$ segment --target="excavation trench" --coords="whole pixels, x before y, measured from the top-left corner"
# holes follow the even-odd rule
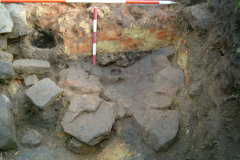
[[[0,95],[1,113],[6,113],[9,117],[0,116],[0,121],[7,124],[0,123],[0,134],[5,135],[10,135],[8,141],[0,136],[0,159],[15,159],[19,160],[32,159],[97,159],[122,159],[126,160],[139,159],[145,160],[162,159],[239,159],[239,78],[239,24],[236,18],[240,11],[235,9],[238,0],[222,2],[198,0],[180,2],[176,5],[163,6],[159,5],[111,4],[76,4],[41,3],[9,4],[3,5],[11,15],[14,26],[11,33],[2,34],[0,29],[0,65],[2,69],[0,73]],[[92,66],[93,10],[94,6],[98,6],[97,47],[97,64]],[[26,14],[17,18],[14,10]]]

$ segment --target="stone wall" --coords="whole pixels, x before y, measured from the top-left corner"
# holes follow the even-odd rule
[[[33,36],[29,38],[34,38],[39,31],[52,32],[52,33],[57,44],[63,44],[65,53],[74,57],[75,56],[92,55],[93,9],[96,5],[98,7],[97,46],[97,53],[113,53],[115,54],[129,52],[141,52],[152,51],[164,46],[168,46],[176,38],[174,33],[175,29],[174,24],[174,18],[175,14],[173,6],[147,5],[127,4],[76,4],[74,3],[70,4],[48,3],[26,3],[27,19]]]

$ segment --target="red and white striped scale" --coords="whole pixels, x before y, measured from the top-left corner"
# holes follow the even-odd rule
[[[94,21],[93,30],[93,65],[96,65],[96,46],[97,32],[97,7],[95,7],[94,10],[94,18],[93,23]]]
[[[166,5],[175,4],[176,2],[171,1],[167,1],[151,0],[118,0],[114,1],[110,0],[0,0],[0,3],[28,3],[28,2],[32,3],[36,3],[40,2],[44,3],[48,2],[53,3],[128,3],[145,4],[159,4]]]

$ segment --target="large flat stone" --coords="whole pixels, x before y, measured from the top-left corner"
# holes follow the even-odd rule
[[[170,66],[171,64],[167,57],[165,55],[161,54],[161,55],[156,54],[153,54],[149,55],[143,58],[140,63],[140,69],[139,67],[140,72],[142,72],[148,75],[150,75],[156,73],[162,69],[167,66]]]
[[[84,93],[94,93],[99,92],[102,90],[103,86],[100,82],[100,79],[97,77],[93,75],[90,75],[83,70],[82,69],[68,68],[70,69],[65,69],[63,70],[59,73],[61,78],[58,84],[61,87],[65,88],[69,88],[74,91]]]
[[[1,18],[0,25],[0,34],[4,33],[8,33],[12,31],[13,26],[13,22],[7,9],[1,4],[0,5],[0,20]]]
[[[184,87],[184,74],[183,70],[176,69],[170,66],[166,67],[159,72],[158,72],[156,76],[162,76],[166,78],[166,79],[170,81],[174,84],[180,88]]]
[[[165,54],[163,55],[167,56],[168,59],[170,59],[168,60],[172,62],[175,52],[175,50],[173,46],[172,45],[170,46],[159,49],[156,53],[157,54]]]
[[[17,60],[13,62],[13,66],[15,71],[16,72],[20,74],[30,75],[35,74],[43,74],[49,72],[50,67],[50,63],[46,61],[39,60],[33,59],[19,59],[21,60]]]
[[[65,132],[80,140],[80,141],[92,146],[98,143],[102,140],[108,137],[111,132],[112,126],[115,121],[116,115],[115,111],[114,111],[116,106],[114,103],[103,101],[100,105],[96,111],[84,112],[76,117],[73,121],[69,122],[68,117],[72,117],[71,114],[72,107],[70,107],[64,116],[61,123],[63,127]]]
[[[71,99],[69,108],[68,111],[72,114],[65,114],[65,122],[69,123],[71,122],[85,111],[89,111],[87,112],[98,110],[96,109],[100,106],[98,105],[104,100],[97,96],[89,95],[74,95]]]
[[[0,61],[11,62],[12,62],[13,58],[13,55],[11,54],[0,50]]]
[[[37,83],[31,87],[26,91],[26,94],[39,109],[44,110],[48,107],[48,105],[52,103],[63,91],[62,89],[58,87],[55,83],[48,78],[45,78]]]
[[[8,38],[13,39],[13,38],[17,38],[23,36],[25,36],[29,34],[29,28],[28,24],[26,20],[26,15],[25,6],[21,4],[11,3],[7,4],[4,4],[4,5],[8,10],[9,12],[14,25],[11,33],[8,34]]]
[[[166,109],[168,108],[172,105],[173,97],[159,93],[155,93],[153,92],[151,93],[147,93],[143,102],[145,103],[147,109],[148,108],[162,109]]]
[[[8,79],[13,78],[14,74],[13,66],[12,63],[8,62],[0,61],[0,69],[1,67],[0,72],[0,80],[3,79]]]
[[[17,140],[15,131],[15,127],[14,122],[13,115],[11,111],[12,107],[12,104],[10,100],[4,95],[0,94],[0,149],[5,150],[11,149],[12,148],[16,148],[17,146]]]
[[[136,112],[132,113],[137,122],[142,128],[141,133],[143,137],[150,146],[156,151],[158,151],[162,149],[162,148],[166,149],[170,146],[169,145],[173,143],[177,135],[179,126],[179,122],[178,111],[174,110],[163,111],[159,110],[150,109],[148,110],[140,110]]]

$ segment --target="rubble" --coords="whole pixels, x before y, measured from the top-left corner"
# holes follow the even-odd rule
[[[37,131],[33,129],[29,129],[31,130],[26,131],[23,135],[21,139],[21,144],[24,145],[31,147],[35,147],[40,145],[42,142],[42,135],[37,132]]]
[[[48,78],[45,78],[37,83],[31,87],[26,91],[26,94],[32,101],[40,110],[46,110],[48,106],[49,105],[64,91],[58,87],[55,83]]]
[[[10,14],[11,18],[13,22],[13,27],[12,32],[8,34],[8,38],[13,39],[19,38],[20,37],[25,36],[29,34],[29,29],[30,31],[28,24],[26,20],[26,15],[25,6],[22,4],[10,3],[8,4],[4,4],[5,8],[7,8]]]
[[[13,22],[8,11],[4,6],[3,4],[0,4],[0,18],[2,21],[0,23],[0,34],[7,33],[11,32],[13,27]]]
[[[13,66],[16,73],[21,74],[27,75],[38,74],[44,74],[49,72],[50,67],[50,63],[46,61],[39,60],[33,59],[18,59],[20,60],[16,60],[13,62]]]
[[[73,113],[75,105],[71,105],[66,113],[63,118],[61,123],[63,127],[65,132],[71,135],[76,138],[80,141],[85,143],[91,146],[93,146],[100,142],[102,140],[106,138],[110,135],[113,123],[115,122],[116,115],[115,110],[116,104],[109,102],[103,101],[99,106],[96,111],[89,111],[85,110],[80,114],[76,114],[76,112],[74,112]],[[89,102],[90,102],[97,104],[93,98],[95,98],[93,96],[91,101],[88,101],[86,98],[83,102],[83,104]],[[69,117],[71,117],[71,120],[69,120]]]
[[[177,135],[179,126],[179,120],[178,111],[172,110],[164,111],[152,109],[148,109],[150,110],[140,110],[137,112],[133,113],[133,116],[142,128],[141,134],[148,144],[156,151],[161,151],[162,149],[166,149],[170,146],[169,145],[173,143]]]
[[[15,129],[14,121],[12,111],[11,111],[13,106],[12,105],[11,101],[5,95],[1,94],[0,95],[0,136],[0,149],[5,150],[6,150],[18,147],[17,144],[17,140],[16,136]]]

